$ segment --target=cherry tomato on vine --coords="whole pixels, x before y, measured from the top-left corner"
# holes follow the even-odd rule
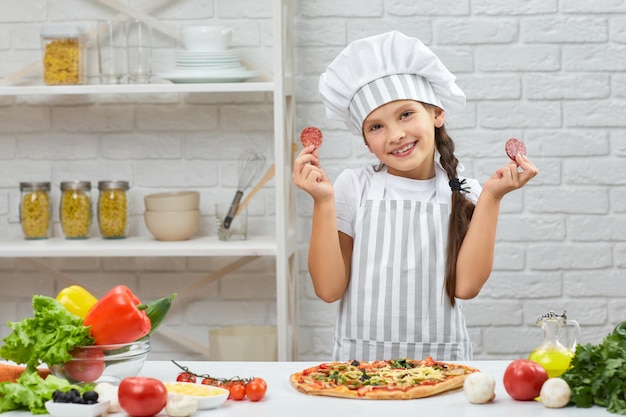
[[[221,386],[221,383],[217,379],[209,377],[206,377],[202,379],[201,384],[206,385],[217,386]]]
[[[256,377],[246,384],[246,394],[248,398],[252,401],[260,401],[264,396],[267,390],[267,385],[264,379]]]
[[[181,382],[186,382],[195,383],[196,381],[196,376],[189,372],[182,372],[177,376],[176,381]]]
[[[246,386],[243,382],[237,381],[230,383],[229,388],[230,393],[228,399],[233,399],[231,400],[239,401],[244,399],[246,395]]]

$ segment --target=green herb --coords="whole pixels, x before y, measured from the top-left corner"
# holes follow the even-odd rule
[[[50,375],[44,380],[38,375],[36,371],[26,371],[18,378],[17,382],[6,382],[0,383],[0,413],[13,410],[25,409],[26,408],[33,414],[47,414],[45,407],[45,402],[51,399],[54,391],[59,390],[65,392],[73,388],[77,389],[80,393],[93,389],[92,384],[87,384],[83,386],[72,385],[67,380]]]
[[[9,322],[8,326],[14,331],[3,339],[4,344],[0,348],[0,355],[3,359],[26,365],[29,371],[34,371],[37,366],[43,363],[50,365],[65,363],[71,359],[70,351],[75,347],[79,346],[92,345],[94,341],[90,334],[90,328],[83,325],[83,319],[69,312],[66,308],[53,298],[39,295],[34,295],[32,301],[34,316],[18,322]]]
[[[595,404],[607,408],[607,411],[618,414],[626,414],[626,322],[619,323],[613,332],[606,336],[602,343],[595,345],[590,344],[578,345],[570,369],[561,376],[566,380],[572,390],[572,400],[577,407],[588,408]]]

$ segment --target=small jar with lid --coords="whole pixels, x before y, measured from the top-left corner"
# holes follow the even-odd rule
[[[20,189],[21,196],[19,209],[20,223],[25,239],[31,240],[46,239],[50,236],[51,224],[50,182],[20,182]]]
[[[97,214],[99,227],[101,235],[104,239],[121,239],[127,237],[129,226],[129,206],[128,197],[129,183],[126,181],[100,181],[98,184],[99,193]]]
[[[91,183],[88,181],[74,181],[70,182],[61,182],[60,220],[63,233],[67,239],[85,239],[89,238],[92,219]]]
[[[64,85],[81,84],[85,81],[84,36],[83,32],[80,27],[71,25],[45,25],[41,31],[41,37],[43,60],[43,79],[46,85]]]

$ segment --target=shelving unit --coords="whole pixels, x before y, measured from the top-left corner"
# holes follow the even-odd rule
[[[235,242],[221,242],[215,236],[195,238],[185,242],[160,242],[151,238],[137,237],[111,241],[95,238],[78,241],[59,238],[37,241],[29,241],[22,239],[0,239],[0,257],[13,257],[36,264],[46,269],[39,258],[70,257],[175,257],[209,256],[231,257],[235,259],[230,265],[189,286],[194,287],[208,283],[260,256],[275,256],[276,270],[276,307],[278,347],[278,361],[288,361],[297,359],[298,299],[297,278],[295,190],[291,181],[292,145],[295,134],[295,102],[293,94],[293,84],[292,5],[290,0],[272,0],[273,28],[273,73],[271,77],[263,76],[260,80],[236,83],[175,84],[165,82],[141,85],[85,85],[63,86],[28,85],[6,85],[9,77],[0,81],[0,96],[116,94],[199,93],[226,93],[267,92],[273,94],[274,125],[275,203],[275,232],[274,236],[252,237],[245,241]],[[184,343],[186,338],[173,332],[168,328],[164,328],[163,334],[169,338]],[[207,348],[191,343],[191,348],[205,355]]]

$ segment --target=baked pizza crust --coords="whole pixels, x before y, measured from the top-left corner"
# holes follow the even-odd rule
[[[308,395],[327,396],[345,398],[350,398],[380,400],[397,400],[416,399],[428,397],[455,390],[462,388],[464,382],[467,376],[471,373],[477,372],[479,370],[462,364],[446,364],[453,369],[462,369],[464,373],[453,376],[443,381],[427,385],[418,385],[406,388],[366,385],[357,389],[351,389],[345,386],[338,385],[328,388],[318,385],[303,382],[304,372],[298,372],[291,375],[290,378],[291,385],[299,391]],[[337,364],[337,362],[330,364],[331,366]]]

